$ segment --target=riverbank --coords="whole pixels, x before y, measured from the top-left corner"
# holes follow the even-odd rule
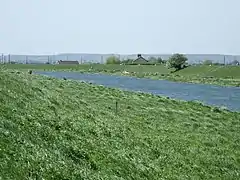
[[[1,130],[0,151],[1,156],[0,175],[1,179],[23,179],[27,177],[34,179],[40,178],[49,179],[95,179],[99,178],[106,179],[159,179],[163,178],[172,179],[200,178],[205,179],[239,179],[240,164],[239,157],[240,153],[239,132],[240,114],[207,106],[203,106],[199,103],[178,101],[148,94],[128,92],[74,81],[57,79],[9,70],[0,72],[0,97],[1,101],[0,108],[0,126]]]
[[[224,86],[231,86],[240,87],[240,66],[207,66],[201,65],[195,66],[191,66],[177,72],[172,73],[163,65],[159,65],[155,66],[151,65],[105,65],[101,64],[83,65],[37,65],[15,64],[11,65],[10,63],[6,65],[0,65],[4,68],[9,69],[27,70],[32,69],[32,70],[61,71],[76,71],[84,73],[84,72],[93,73],[100,73],[121,75],[130,76],[134,76],[140,78],[162,79],[167,80],[180,82],[199,83],[208,84],[212,84]]]

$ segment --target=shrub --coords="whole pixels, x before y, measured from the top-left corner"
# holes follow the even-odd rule
[[[163,64],[164,62],[164,61],[160,56],[159,58],[158,56],[157,61],[159,64]]]
[[[222,63],[216,62],[212,64],[215,65],[222,66],[226,64]]]
[[[188,59],[182,54],[175,53],[177,54],[173,54],[169,59],[166,64],[167,68],[175,68],[175,71],[177,71],[184,68],[184,66]]]
[[[167,62],[167,60],[162,60],[162,64],[166,64]]]
[[[107,64],[120,64],[120,59],[118,57],[114,56],[111,56],[107,58],[106,63]]]
[[[210,60],[206,60],[202,63],[205,65],[212,65],[214,63]]]

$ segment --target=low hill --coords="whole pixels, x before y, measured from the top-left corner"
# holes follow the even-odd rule
[[[183,102],[146,94],[128,92],[67,80],[61,80],[13,71],[5,70],[0,72],[0,179],[112,179],[234,179],[240,179],[240,140],[240,114],[209,107],[193,102]],[[116,112],[116,100],[118,108]]]

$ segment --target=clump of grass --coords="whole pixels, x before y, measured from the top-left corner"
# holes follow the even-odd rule
[[[192,102],[177,101],[149,94],[128,92],[68,80],[49,78],[26,73],[15,74],[4,71],[0,71],[0,78],[0,179],[239,179],[240,163],[240,130],[240,113],[221,110],[217,112],[211,111],[211,107]],[[115,114],[115,105],[118,101],[118,115]]]

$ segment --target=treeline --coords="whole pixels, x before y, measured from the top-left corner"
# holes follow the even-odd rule
[[[159,57],[160,58],[151,57],[148,59],[147,60],[142,57],[140,56],[142,55],[138,55],[138,58],[134,60],[132,59],[123,60],[121,61],[118,57],[114,56],[111,56],[107,58],[106,64],[116,64],[135,65],[139,64],[146,65],[150,65],[165,64],[167,68],[174,68],[176,72],[177,71],[186,67],[187,67],[187,60],[188,60],[186,56],[185,55],[176,53],[177,54],[173,54],[168,60],[163,60]]]
[[[135,65],[141,64],[144,65],[149,65],[162,64],[166,64],[167,60],[164,60],[160,57],[150,57],[147,59],[141,58],[143,59],[138,60],[134,59],[130,59],[130,58],[124,60],[120,60],[118,57],[114,56],[111,56],[107,58],[106,63],[107,64],[118,64]]]
[[[118,57],[114,56],[107,57],[106,64],[117,64],[134,65],[139,65],[137,64],[146,65],[150,65],[167,64],[168,62],[177,62],[178,65],[180,61],[181,66],[182,65],[184,64],[187,65],[187,57],[182,54],[181,54],[175,53],[177,54],[174,54],[166,60],[164,60],[160,57],[149,57],[148,59],[140,58],[140,60],[136,59],[132,59],[120,60]],[[207,65],[227,65],[227,64],[232,65],[240,65],[240,62],[236,60],[234,60],[231,62],[226,64],[225,61],[224,63],[215,62],[211,60],[205,60],[200,64]],[[175,67],[175,64],[173,63],[171,64],[174,64]]]

